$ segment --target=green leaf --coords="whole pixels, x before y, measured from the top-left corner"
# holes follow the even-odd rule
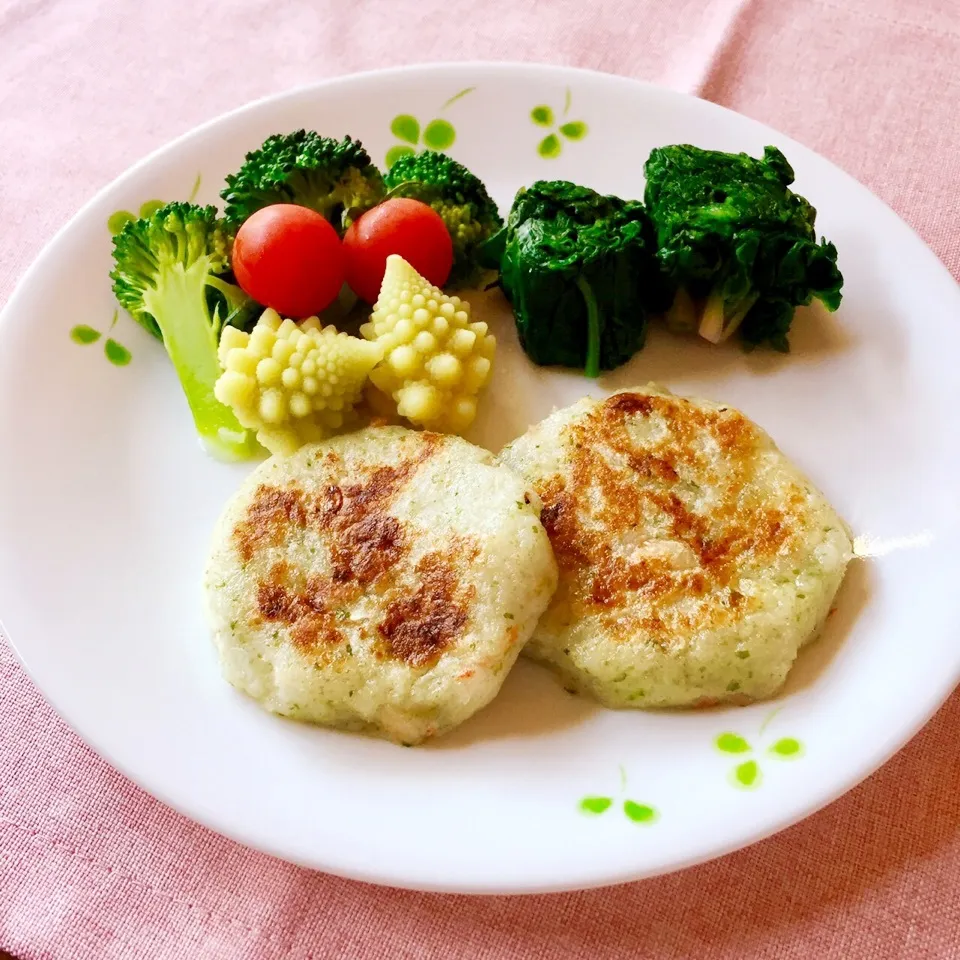
[[[802,744],[794,738],[788,737],[780,739],[769,748],[769,752],[775,756],[785,759],[795,759],[801,755],[802,751]]]
[[[390,127],[392,133],[399,139],[414,145],[418,143],[420,134],[420,126],[418,120],[411,115],[398,115],[392,121]]]
[[[760,769],[756,761],[751,760],[740,764],[734,769],[734,779],[736,784],[744,788],[753,788],[759,785],[761,777]]]
[[[590,814],[597,815],[604,813],[612,804],[612,798],[601,796],[589,796],[580,801],[580,808],[582,812]]]
[[[424,130],[423,138],[425,145],[434,150],[445,150],[452,146],[455,140],[455,129],[448,121],[441,119],[433,119]]]
[[[99,340],[102,335],[98,330],[86,325],[77,325],[70,332],[70,336],[73,341],[80,345],[89,345]]]
[[[560,155],[562,147],[559,137],[555,134],[550,134],[542,140],[538,146],[538,151],[541,156],[545,158],[554,158]]]
[[[636,823],[649,824],[653,823],[658,817],[658,813],[655,808],[642,804],[640,804],[628,799],[624,801],[623,808],[625,815],[631,820]]]
[[[718,749],[726,753],[732,753],[734,754],[748,752],[751,748],[749,744],[744,738],[737,734],[729,732],[725,732],[718,736],[715,742]]]
[[[584,138],[588,131],[587,125],[581,121],[572,121],[564,124],[559,128],[561,134],[571,140],[580,140]]]
[[[552,126],[554,122],[553,110],[548,105],[540,105],[533,108],[531,112],[531,118],[534,123],[543,126]]]
[[[114,340],[109,338],[105,344],[104,349],[105,355],[110,362],[116,366],[126,366],[131,362],[132,356],[129,350]]]
[[[401,144],[399,144],[390,148],[387,152],[385,162],[388,168],[392,166],[400,157],[412,155],[416,152],[412,147]]]
[[[479,265],[486,268],[499,270],[502,257],[506,246],[507,230],[504,226],[477,247],[476,258]]]

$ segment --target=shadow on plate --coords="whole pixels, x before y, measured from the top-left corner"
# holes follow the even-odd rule
[[[814,685],[827,670],[839,651],[850,636],[853,626],[870,600],[872,592],[872,571],[869,561],[862,559],[854,559],[848,569],[831,614],[820,637],[801,650],[783,688],[776,699],[783,699]]]
[[[549,670],[521,657],[507,678],[498,696],[485,708],[464,724],[446,735],[428,743],[424,748],[430,750],[461,749],[481,742],[511,738],[528,740],[537,736],[550,734],[565,728],[577,726],[601,709],[598,705],[582,697],[568,694]]]
[[[791,352],[784,354],[765,347],[747,353],[736,339],[717,345],[708,343],[696,335],[683,336],[670,333],[658,321],[651,324],[645,348],[628,363],[601,378],[600,385],[610,391],[642,385],[651,380],[658,381],[669,388],[674,378],[721,379],[738,370],[747,370],[761,376],[773,374],[791,364],[817,362],[826,356],[849,349],[853,344],[853,337],[838,318],[815,301],[811,306],[798,308],[790,334]]]
[[[585,696],[568,694],[548,668],[521,657],[506,679],[498,696],[486,707],[464,724],[443,736],[419,746],[418,751],[461,750],[468,747],[505,740],[527,741],[578,726],[606,710]],[[813,685],[822,677],[849,636],[853,625],[871,597],[871,571],[867,561],[855,560],[849,568],[834,609],[820,638],[801,651],[784,687],[778,695],[759,705],[776,704]],[[694,710],[676,709],[636,711],[635,716],[695,717],[715,713],[720,714],[742,709],[737,704],[726,703]],[[341,743],[345,734],[331,730],[323,730],[288,719],[289,730],[312,748],[329,737]],[[383,741],[358,734],[349,734],[354,751],[359,747],[377,755],[388,745]],[[337,763],[338,754],[324,753],[325,763]],[[356,762],[352,753],[348,762]],[[252,702],[244,700],[254,710]]]

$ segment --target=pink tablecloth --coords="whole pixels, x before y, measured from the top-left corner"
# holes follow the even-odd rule
[[[960,958],[960,695],[895,759],[859,789],[802,824],[756,847],[681,874],[609,890],[523,899],[430,896],[379,889],[305,871],[245,850],[178,817],[114,773],[58,721],[0,641],[0,945],[25,960],[105,958],[358,958],[471,958],[701,958],[705,959]],[[913,224],[957,277],[960,273],[960,0],[354,0],[354,4],[324,0],[138,0],[0,0],[0,298],[4,298],[42,245],[85,199],[142,155],[201,121],[253,98],[327,76],[389,64],[442,59],[524,59],[587,66],[664,83],[720,102],[789,132],[862,180]]]

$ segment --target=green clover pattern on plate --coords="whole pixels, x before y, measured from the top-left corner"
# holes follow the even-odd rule
[[[118,234],[126,224],[140,218],[149,217],[157,210],[164,205],[165,201],[154,199],[142,203],[137,214],[124,209],[115,211],[107,220],[107,226],[112,236]],[[188,202],[194,202],[202,181],[201,174],[198,173],[188,197]]]
[[[422,128],[419,120],[411,114],[399,114],[392,119],[390,127],[391,132],[400,142],[389,148],[386,154],[385,161],[387,168],[391,167],[400,157],[415,154],[419,147],[439,151],[447,151],[456,140],[456,132],[452,122],[442,117],[436,117],[428,121]],[[456,102],[474,91],[476,87],[469,87],[460,91],[445,102],[440,109],[441,113]]]
[[[588,126],[581,120],[570,121],[563,119],[568,115],[572,99],[571,91],[567,87],[561,121],[558,127],[553,108],[545,104],[535,106],[531,111],[530,116],[533,123],[550,131],[538,144],[537,149],[540,156],[549,159],[558,157],[562,151],[564,140],[575,141],[581,140],[588,134]]]
[[[729,777],[731,784],[740,789],[750,790],[758,788],[762,784],[763,774],[757,751],[746,738],[737,733],[728,731],[718,735],[713,743],[721,753],[739,758],[737,764],[731,769]],[[767,757],[779,760],[795,760],[803,756],[804,748],[800,741],[793,737],[779,737],[763,751]],[[779,710],[775,710],[760,726],[758,736],[762,738],[767,726]]]
[[[128,349],[112,338],[108,337],[104,343],[104,354],[107,360],[112,364],[120,367],[128,365],[132,359],[132,355]],[[70,332],[70,337],[73,342],[81,346],[89,346],[100,341],[104,335],[98,330],[83,323],[72,328]],[[111,331],[118,319],[119,312],[115,310],[110,327]]]
[[[651,825],[659,819],[659,811],[654,807],[634,800],[624,796],[618,805],[626,818],[634,823],[642,825]],[[614,806],[615,798],[607,795],[587,795],[582,798],[578,805],[580,812],[588,816],[595,817],[604,814]],[[620,769],[620,793],[622,797],[626,790],[626,774],[622,765]]]

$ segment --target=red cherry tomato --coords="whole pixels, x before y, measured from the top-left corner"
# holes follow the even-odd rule
[[[341,290],[345,275],[343,247],[335,230],[323,216],[308,208],[290,204],[275,204],[257,211],[242,224],[235,238],[232,255],[232,267],[238,283],[249,296],[285,317],[302,318],[317,314],[331,304]]]
[[[437,287],[442,287],[448,279],[453,262],[453,248],[449,233],[440,215],[425,203],[407,198],[395,198],[386,201],[366,212],[349,227],[343,240],[346,262],[346,280],[358,297],[370,304],[376,303],[385,271],[386,261],[391,254],[398,254],[425,278]]]

